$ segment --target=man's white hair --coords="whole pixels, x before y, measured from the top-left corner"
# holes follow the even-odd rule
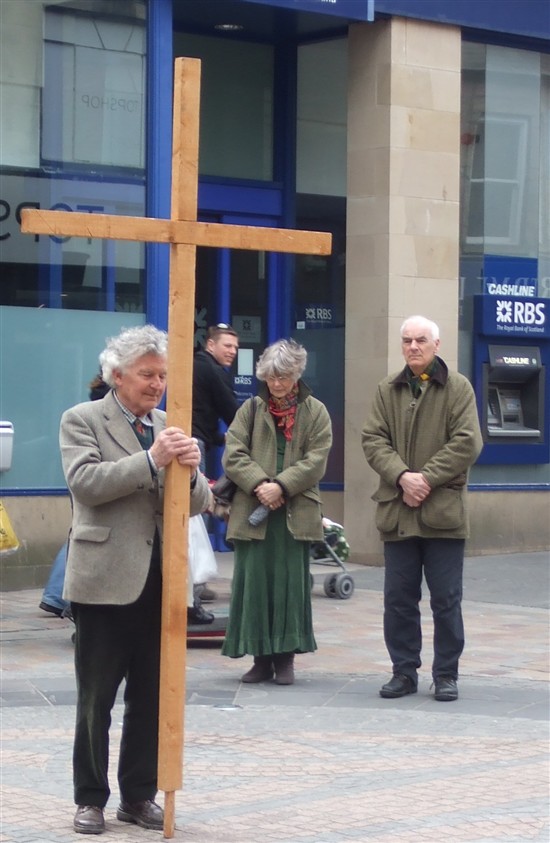
[[[402,324],[400,330],[400,337],[402,337],[410,323],[414,322],[418,322],[424,325],[429,331],[432,340],[438,340],[440,336],[439,326],[436,323],[421,315],[414,315],[407,318]]]
[[[158,329],[153,324],[124,329],[119,335],[109,339],[105,348],[100,354],[99,359],[103,380],[111,387],[115,387],[114,370],[123,372],[138,359],[147,354],[153,354],[165,358],[167,354],[167,333]]]

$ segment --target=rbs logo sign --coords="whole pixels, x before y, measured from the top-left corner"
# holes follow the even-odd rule
[[[534,339],[537,337],[542,339],[550,337],[550,321],[548,317],[548,309],[550,305],[550,299],[535,299],[503,298],[495,296],[484,296],[482,300],[483,326],[483,332],[487,335],[529,336]]]
[[[535,303],[531,301],[511,300],[497,300],[497,323],[516,323],[520,325],[544,325],[545,321],[545,303],[541,302]]]

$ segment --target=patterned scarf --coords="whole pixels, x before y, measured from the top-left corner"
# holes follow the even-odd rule
[[[295,384],[289,393],[285,396],[281,398],[277,398],[270,395],[268,404],[270,412],[277,421],[277,426],[282,428],[286,440],[290,441],[292,437],[292,430],[294,425],[298,399],[298,384]]]
[[[428,366],[424,372],[417,376],[415,376],[411,369],[407,366],[407,377],[412,394],[414,398],[418,398],[421,393],[421,384],[431,378],[437,369],[437,361],[435,358]]]

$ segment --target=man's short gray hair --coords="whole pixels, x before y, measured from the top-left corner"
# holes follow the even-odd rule
[[[296,381],[300,378],[305,369],[307,361],[307,352],[305,348],[292,339],[282,339],[272,344],[266,348],[258,360],[256,366],[256,377],[262,381],[266,381],[268,377],[291,377]]]
[[[138,359],[147,354],[152,354],[162,357],[167,357],[168,336],[166,332],[158,329],[150,324],[142,326],[134,327],[123,330],[120,334],[107,340],[107,345],[100,355],[99,359],[103,380],[111,387],[115,386],[113,371],[117,370],[123,372]]]
[[[421,315],[414,315],[407,318],[402,324],[400,330],[400,337],[402,338],[409,324],[413,322],[421,322],[429,331],[431,335],[431,339],[435,341],[439,339],[440,335],[439,327],[436,323]]]

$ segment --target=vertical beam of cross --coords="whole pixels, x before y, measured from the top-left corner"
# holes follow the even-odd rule
[[[163,578],[159,723],[159,754],[158,787],[165,792],[164,834],[172,838],[175,824],[175,791],[182,788],[184,729],[187,616],[188,528],[190,485],[189,468],[174,461],[166,470],[163,553],[169,564],[163,565]],[[170,247],[170,272],[168,334],[167,423],[191,433],[192,382],[196,245],[174,242]],[[171,206],[171,219],[194,221],[197,215],[200,90],[200,62],[184,64],[185,72],[174,75],[174,98]]]

